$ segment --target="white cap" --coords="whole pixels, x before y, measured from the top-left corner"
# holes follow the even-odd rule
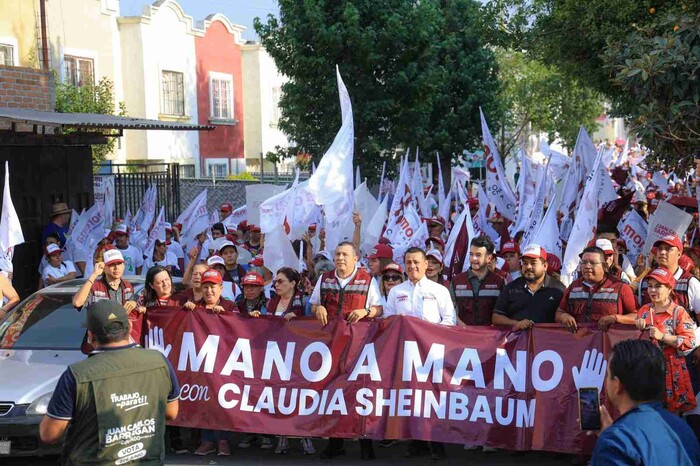
[[[428,251],[427,250],[426,257],[431,257],[435,258],[438,262],[443,263],[444,260],[442,255],[439,250],[435,249],[432,249]]]
[[[122,223],[123,224],[119,224],[114,230],[115,233],[123,234],[127,234],[128,233],[128,229],[127,225]]]
[[[53,254],[59,253],[61,252],[61,248],[57,245],[55,244],[49,244],[46,248],[46,255],[49,256]]]
[[[224,241],[222,241],[218,246],[216,250],[217,252],[221,252],[225,247],[232,246],[237,249],[236,245],[232,242],[228,240]]]
[[[211,267],[215,265],[220,265],[225,266],[225,262],[223,258],[222,257],[217,255],[212,255],[214,256],[209,257],[207,261],[207,265]]]
[[[110,265],[114,263],[120,262],[124,262],[122,254],[119,250],[115,249],[110,249],[103,252],[103,258],[105,265]]]
[[[614,249],[612,244],[610,240],[601,238],[601,239],[596,240],[595,246],[601,249],[607,254],[612,254],[614,253]]]

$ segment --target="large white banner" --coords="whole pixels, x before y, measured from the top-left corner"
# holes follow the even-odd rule
[[[486,162],[486,189],[489,199],[500,213],[511,221],[515,221],[515,208],[516,200],[513,192],[505,177],[505,173],[497,147],[493,139],[482,111],[480,110],[484,147]]]
[[[674,234],[682,239],[692,220],[692,216],[686,212],[664,201],[659,201],[659,205],[649,219],[649,225],[646,240],[642,251],[645,255],[649,253],[654,243],[659,239],[667,235]]]
[[[642,251],[646,241],[648,228],[647,222],[633,209],[618,226],[618,230],[621,238],[625,241],[628,251],[627,256],[631,263],[636,263],[636,258]]]
[[[246,188],[247,224],[260,225],[260,205],[268,199],[286,190],[286,186],[281,186],[266,184],[247,185]]]

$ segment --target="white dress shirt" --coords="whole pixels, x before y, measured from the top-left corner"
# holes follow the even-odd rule
[[[408,280],[392,288],[388,295],[384,309],[383,317],[388,317],[394,315],[400,315],[416,317],[429,322],[444,325],[456,325],[456,316],[454,306],[448,288],[430,280],[425,276],[415,284]]]
[[[377,306],[384,306],[384,301],[381,295],[378,284],[374,276],[371,280],[367,296],[366,307]],[[321,294],[320,292],[322,275],[317,281],[309,301],[313,305],[317,305],[321,304]],[[338,277],[337,273],[334,269],[335,276],[338,281],[341,288],[344,288],[355,276],[357,272],[357,267],[355,267],[352,274],[345,278]]]

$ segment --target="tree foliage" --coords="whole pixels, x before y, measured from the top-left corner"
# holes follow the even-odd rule
[[[63,113],[84,113],[113,114],[118,107],[117,115],[126,116],[126,107],[122,101],[115,107],[114,86],[111,80],[104,76],[98,83],[89,81],[81,86],[76,86],[68,82],[62,81],[58,78],[58,74],[54,72],[55,92],[55,111]],[[116,140],[112,138],[107,138],[107,144],[92,145],[92,156],[94,166],[103,163],[108,155],[113,151]]]
[[[280,71],[291,79],[282,89],[280,128],[292,138],[299,151],[310,153],[317,162],[332,141],[340,125],[340,110],[334,70],[338,64],[352,100],[355,130],[355,161],[363,166],[363,172],[371,179],[378,178],[382,162],[391,159],[397,149],[419,147],[426,160],[437,150],[445,157],[479,145],[480,135],[478,107],[483,106],[486,113],[497,114],[499,110],[497,99],[498,84],[496,63],[491,51],[482,45],[479,18],[479,5],[473,0],[312,0],[305,1],[279,0],[280,20],[270,15],[265,23],[257,19],[255,29]],[[396,163],[388,163],[387,169],[395,168]]]
[[[698,107],[695,103],[698,95],[698,66],[700,19],[700,2],[688,0],[620,0],[613,2],[598,0],[491,0],[485,7],[490,42],[507,46],[516,44],[526,50],[529,55],[557,68],[599,91],[611,105],[611,115],[625,117],[633,132],[642,137],[642,143],[655,150],[654,156],[673,164],[684,163],[689,155],[700,147],[700,135],[698,131]]]
[[[591,134],[596,128],[596,119],[604,110],[600,95],[574,78],[564,74],[553,66],[544,64],[537,60],[528,57],[526,53],[512,50],[498,49],[497,54],[500,72],[501,90],[500,99],[506,110],[501,123],[502,133],[496,138],[499,144],[499,150],[503,156],[510,154],[525,142],[525,138],[531,131],[547,133],[550,144],[555,138],[560,138],[567,147],[573,148],[580,126],[584,125]]]

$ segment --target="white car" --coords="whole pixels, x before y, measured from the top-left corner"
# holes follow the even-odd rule
[[[62,445],[44,445],[39,438],[39,424],[46,411],[52,394],[61,375],[69,365],[85,358],[80,348],[86,331],[84,327],[85,315],[72,306],[72,297],[84,283],[85,279],[75,279],[41,289],[18,304],[0,324],[0,408],[0,456],[39,456],[60,453]],[[133,286],[137,294],[143,290],[145,280],[141,277],[125,277]],[[174,279],[178,288],[180,279]]]

